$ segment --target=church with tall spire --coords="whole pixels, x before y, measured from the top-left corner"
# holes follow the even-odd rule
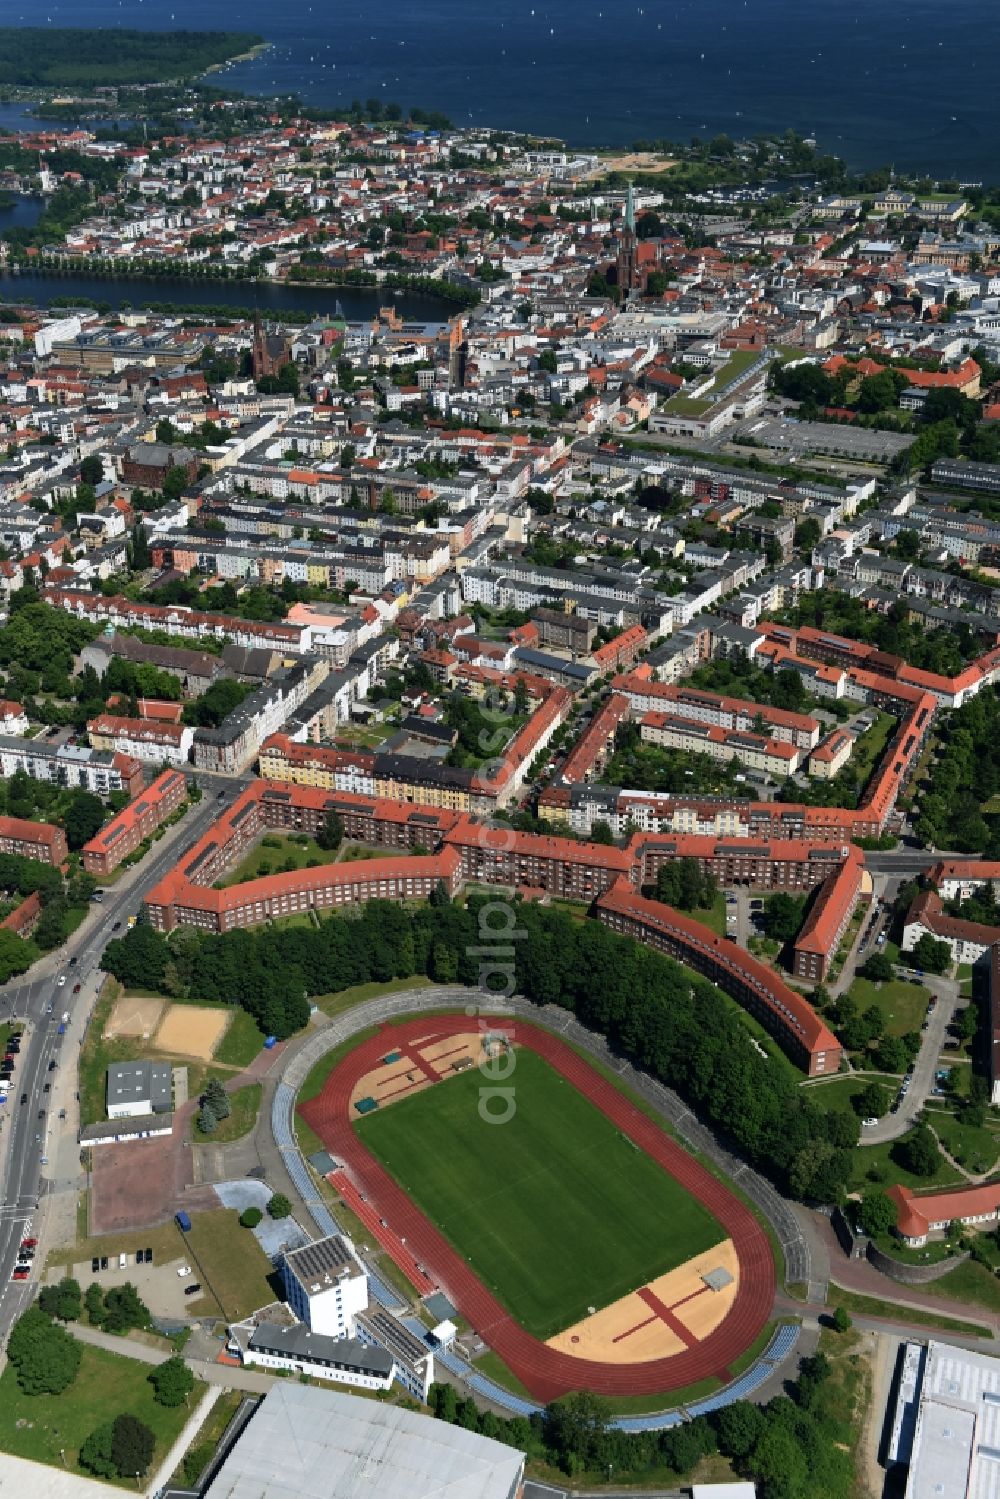
[[[633,185],[630,180],[627,191],[623,223],[618,235],[618,249],[616,267],[616,284],[626,297],[632,291],[642,290],[644,278],[638,264],[638,237],[636,231],[635,209]]]

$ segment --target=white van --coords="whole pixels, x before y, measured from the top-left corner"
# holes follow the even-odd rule
[[[120,1253],[118,1260],[118,1269],[124,1270],[127,1266],[127,1255],[124,1253]]]

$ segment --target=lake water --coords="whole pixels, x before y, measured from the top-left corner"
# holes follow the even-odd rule
[[[257,305],[264,315],[292,310],[333,316],[339,301],[344,316],[351,321],[371,320],[381,306],[390,305],[409,322],[433,325],[443,324],[454,309],[454,304],[408,292],[392,298],[387,292],[364,288],[333,291],[268,283],[207,282],[170,278],[118,277],[113,280],[79,274],[52,276],[29,273],[12,274],[0,272],[0,301],[47,303],[53,298],[79,298],[85,301],[106,302],[117,309],[124,303],[139,308],[150,303],[172,303],[185,306],[249,308]],[[4,221],[0,215],[0,236]]]
[[[39,197],[24,196],[0,192],[0,198],[11,195],[14,199],[13,207],[5,208],[0,202],[0,239],[6,231],[15,227],[30,228],[38,221],[44,209],[44,201]]]
[[[860,168],[885,163],[965,180],[1000,179],[1000,6],[989,0],[828,0],[821,6],[794,0],[527,0],[299,0],[246,0],[236,9],[221,0],[171,0],[170,13],[154,0],[65,0],[44,8],[54,25],[242,28],[259,32],[275,45],[262,58],[227,69],[221,76],[248,93],[298,92],[305,100],[332,106],[371,97],[446,111],[456,122],[554,133],[575,145],[628,143],[641,136],[688,140],[694,132],[742,134],[795,127]],[[0,0],[0,24],[31,24],[36,17],[23,0]]]

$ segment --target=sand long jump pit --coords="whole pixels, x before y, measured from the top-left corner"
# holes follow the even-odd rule
[[[107,1021],[103,1034],[106,1039],[121,1038],[133,1038],[148,1039],[155,1034],[167,1001],[152,997],[132,997],[123,995],[116,1000]]]
[[[161,1021],[152,1043],[157,1050],[210,1062],[230,1022],[233,1012],[227,1010],[184,1004],[170,1004]]]

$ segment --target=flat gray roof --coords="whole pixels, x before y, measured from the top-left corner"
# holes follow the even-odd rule
[[[393,1406],[313,1387],[281,1382],[269,1391],[207,1490],[207,1499],[373,1499],[510,1499],[523,1473],[524,1455],[510,1447],[452,1425]]]

